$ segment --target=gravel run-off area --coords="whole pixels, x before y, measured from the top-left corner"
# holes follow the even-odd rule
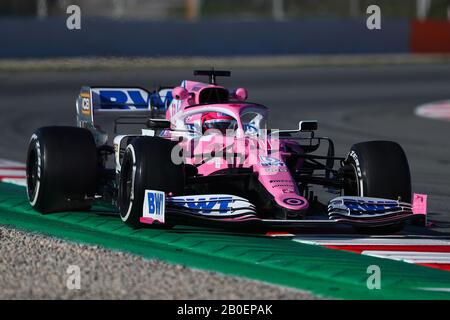
[[[28,233],[0,225],[0,299],[317,299],[317,297],[309,293],[289,288],[277,286],[238,277],[228,276],[213,272],[193,269],[156,260],[147,260],[136,255],[110,250],[97,246],[73,243],[34,233]],[[75,276],[79,267],[79,289],[76,288],[78,284]]]

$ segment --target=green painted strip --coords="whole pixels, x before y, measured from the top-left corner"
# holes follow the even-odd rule
[[[156,258],[197,268],[211,270],[305,290],[327,297],[354,299],[450,299],[450,293],[418,290],[414,288],[450,288],[450,273],[443,271],[390,260],[382,259],[310,245],[302,244],[286,239],[272,238],[255,235],[248,235],[201,228],[178,227],[171,230],[142,229],[134,230],[124,225],[119,218],[97,212],[79,212],[42,215],[32,210],[27,201],[22,187],[0,183],[0,223],[63,238],[67,240],[100,245],[141,255],[147,258]],[[381,290],[369,290],[366,286],[367,275],[366,270],[369,265],[378,265],[381,270]]]

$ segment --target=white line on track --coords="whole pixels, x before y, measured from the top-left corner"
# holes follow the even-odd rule
[[[0,176],[0,181],[2,182],[9,183],[21,186],[26,187],[26,178],[1,178]]]
[[[358,245],[393,245],[391,246],[398,245],[419,246],[423,245],[444,246],[450,246],[450,239],[445,239],[435,238],[431,239],[427,238],[405,238],[391,237],[387,238],[383,237],[357,238],[341,238],[338,236],[336,237],[295,237],[294,241],[311,244],[324,245],[330,246],[349,245],[355,246]]]
[[[4,176],[19,177],[24,177],[25,175],[25,170],[22,168],[15,169],[7,168],[9,169],[4,169],[0,167],[0,177]]]
[[[361,254],[375,257],[384,258],[403,261],[411,263],[431,263],[450,264],[450,253],[430,252],[418,252],[396,251],[383,251],[381,250],[377,251],[365,250]]]

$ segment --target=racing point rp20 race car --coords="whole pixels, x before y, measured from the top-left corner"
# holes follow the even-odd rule
[[[409,167],[404,151],[397,143],[386,141],[370,141],[353,145],[346,157],[336,157],[332,139],[316,136],[317,121],[300,121],[298,130],[267,129],[268,110],[265,106],[247,101],[247,91],[243,88],[231,90],[216,84],[217,76],[230,76],[230,71],[206,71],[194,71],[194,75],[209,76],[208,83],[184,80],[179,87],[162,87],[152,92],[136,87],[83,87],[76,102],[77,127],[55,126],[39,128],[31,137],[27,157],[27,192],[31,207],[42,213],[81,210],[88,210],[97,202],[112,205],[125,223],[133,227],[148,225],[160,227],[182,224],[218,227],[243,227],[253,229],[282,229],[349,225],[359,230],[373,232],[402,229],[405,223],[425,224],[426,211],[414,210]],[[326,203],[318,200],[313,188],[322,187],[333,197]],[[325,147],[323,154],[316,154]]]

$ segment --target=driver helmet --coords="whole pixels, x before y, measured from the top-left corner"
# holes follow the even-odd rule
[[[203,132],[204,132],[210,129],[215,129],[220,130],[224,135],[227,129],[231,129],[235,130],[237,126],[237,121],[232,117],[228,115],[218,112],[209,112],[202,115],[201,119]]]

